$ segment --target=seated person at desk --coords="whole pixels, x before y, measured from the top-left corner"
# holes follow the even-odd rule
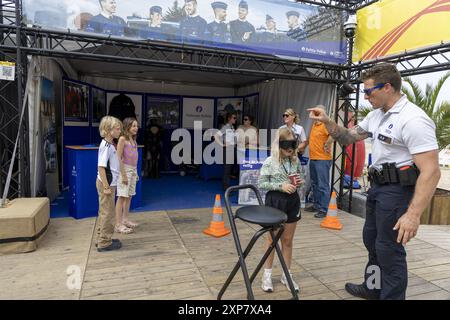
[[[251,148],[252,149],[256,149],[258,145],[258,129],[253,125],[254,121],[253,116],[248,115],[244,115],[243,120],[243,124],[239,126],[237,130],[236,129],[238,147],[240,148],[245,147],[245,149]]]

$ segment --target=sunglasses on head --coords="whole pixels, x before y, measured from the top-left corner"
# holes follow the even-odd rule
[[[283,150],[291,149],[295,150],[298,146],[298,141],[296,140],[281,140],[280,139],[279,144],[280,149],[285,149]]]

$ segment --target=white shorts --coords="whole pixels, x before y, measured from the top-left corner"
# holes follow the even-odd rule
[[[117,185],[117,196],[120,197],[131,197],[135,195],[136,193],[136,186],[137,182],[139,179],[137,172],[137,168],[132,166],[126,165],[124,165],[124,169],[128,180],[128,184],[126,184],[122,183],[122,174],[119,174]]]

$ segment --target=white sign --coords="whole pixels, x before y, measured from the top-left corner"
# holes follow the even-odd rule
[[[213,128],[214,124],[214,99],[196,98],[183,98],[183,113],[182,124],[183,128],[190,129],[194,129],[194,121],[202,121],[202,129],[208,129]]]
[[[4,80],[13,81],[15,80],[15,63],[13,63],[5,61],[0,61],[0,80]]]

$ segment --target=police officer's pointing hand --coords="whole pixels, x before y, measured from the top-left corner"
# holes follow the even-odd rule
[[[329,118],[326,113],[325,108],[324,106],[323,109],[319,107],[313,107],[315,108],[310,108],[306,110],[309,112],[310,112],[310,119],[317,121],[323,122],[324,123],[328,123],[330,119]]]

